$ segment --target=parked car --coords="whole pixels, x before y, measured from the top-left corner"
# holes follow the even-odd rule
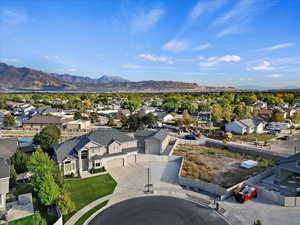
[[[188,140],[197,140],[197,137],[194,135],[185,135],[185,139]]]
[[[257,196],[257,192],[256,188],[248,185],[245,185],[239,188],[234,191],[234,195],[236,200],[237,201],[241,203],[242,203],[248,200],[253,197],[256,198]]]
[[[278,135],[280,132],[280,130],[269,130],[268,129],[267,134]]]
[[[289,140],[289,136],[281,136],[283,137],[278,137],[277,140]]]

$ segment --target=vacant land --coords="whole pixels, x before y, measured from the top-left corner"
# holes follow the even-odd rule
[[[86,205],[104,196],[111,194],[116,186],[116,182],[115,181],[109,174],[104,174],[106,175],[102,175],[94,177],[82,179],[74,179],[66,180],[65,183],[66,190],[75,205],[75,210],[77,211],[82,208]]]
[[[276,137],[276,135],[268,134],[265,133],[261,134],[253,133],[251,134],[237,135],[233,135],[232,140],[235,141],[240,141],[253,142],[257,141],[261,142],[265,142]]]
[[[236,184],[262,171],[273,164],[274,162],[271,160],[264,159],[259,157],[254,157],[231,152],[227,150],[219,149],[196,145],[178,145],[175,150],[173,154],[175,155],[182,156],[185,158],[183,166],[181,173],[181,176],[196,179],[200,179],[210,183],[218,184],[226,188]],[[258,161],[258,166],[250,169],[245,169],[240,167],[240,163],[245,160],[249,160],[250,159]]]

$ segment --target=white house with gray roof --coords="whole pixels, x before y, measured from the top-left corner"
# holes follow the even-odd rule
[[[97,168],[111,166],[124,166],[129,155],[133,155],[137,154],[137,140],[126,135],[118,130],[111,128],[99,128],[101,129],[94,130],[82,136],[69,139],[58,145],[54,146],[55,153],[54,154],[54,158],[58,164],[64,175],[74,174],[76,176],[80,176],[84,171],[88,172],[93,168]]]
[[[254,119],[246,119],[242,120],[239,120],[235,121],[225,124],[225,128],[226,132],[231,132],[237,134],[244,134],[259,133],[263,133],[264,127],[264,122],[263,124],[260,120]]]

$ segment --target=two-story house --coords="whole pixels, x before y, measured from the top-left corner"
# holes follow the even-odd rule
[[[134,155],[138,153],[137,144],[137,140],[128,136],[116,129],[110,128],[99,128],[84,135],[67,140],[54,147],[54,159],[58,164],[64,175],[74,174],[76,176],[80,176],[85,171],[87,172],[94,168],[113,166],[125,166],[128,159],[134,160]],[[129,155],[133,155],[133,157],[126,157]]]

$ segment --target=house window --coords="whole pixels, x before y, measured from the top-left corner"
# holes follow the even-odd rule
[[[65,164],[70,164],[72,162],[70,161],[66,161]]]
[[[101,165],[101,163],[99,162],[95,164],[97,166],[95,167],[100,167]]]

